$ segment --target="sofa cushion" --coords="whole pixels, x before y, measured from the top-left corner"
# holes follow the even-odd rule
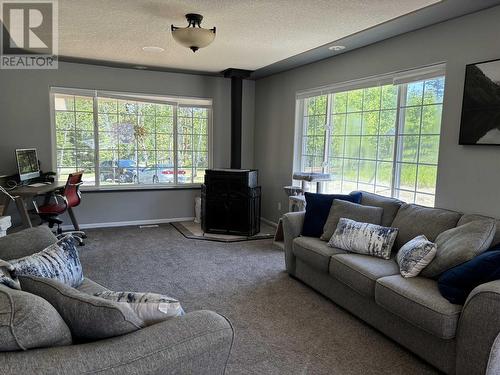
[[[341,218],[345,218],[360,222],[380,225],[383,213],[383,208],[379,207],[362,205],[345,201],[334,199],[326,222],[323,229],[323,233],[320,238],[325,241],[329,241],[334,233]]]
[[[75,339],[88,340],[97,340],[117,336],[136,331],[144,326],[144,322],[135,314],[129,306],[110,301],[90,295],[52,279],[41,278],[30,276],[19,276],[22,289],[39,296],[50,302],[56,309],[69,327]]]
[[[330,275],[359,293],[372,298],[374,297],[376,280],[382,277],[390,275],[395,275],[399,273],[399,267],[393,259],[387,260],[370,256],[357,254],[338,254],[331,257],[329,271]]]
[[[436,278],[444,272],[458,265],[466,262],[485,251],[489,248],[496,229],[496,224],[494,219],[484,219],[470,222],[455,228],[450,229],[440,234],[436,240],[437,251],[436,255],[430,264],[422,270],[421,275],[425,277]]]
[[[301,236],[297,238],[293,241],[293,254],[310,265],[323,272],[328,273],[328,269],[330,261],[330,257],[335,254],[340,254],[345,253],[345,251],[330,247],[323,241],[318,238]]]
[[[323,232],[323,228],[328,217],[332,203],[334,199],[347,200],[354,203],[359,203],[361,200],[361,193],[352,193],[348,195],[332,194],[323,194],[307,193],[304,194],[306,202],[306,210],[301,234],[304,236],[315,237],[320,237]]]
[[[492,219],[496,220],[496,231],[491,244],[490,246],[493,247],[499,245],[500,245],[500,220],[485,216],[476,214],[464,214],[460,219],[457,224],[457,226],[460,226],[468,223],[472,221],[488,219]]]
[[[27,256],[40,251],[54,243],[58,240],[48,227],[44,226],[39,226],[32,228],[26,229],[0,238],[0,258],[7,261]]]
[[[396,239],[395,246],[396,250],[400,249],[403,245],[412,239],[420,235],[425,235],[429,241],[434,242],[439,234],[456,226],[461,214],[453,211],[442,209],[425,207],[413,204],[403,204],[400,208],[391,226],[399,229],[399,233]]]
[[[19,290],[12,289],[0,284],[0,351],[7,351],[24,350],[36,348],[69,345],[72,343],[71,333],[68,327],[62,318],[50,303],[38,296]]]
[[[419,328],[437,337],[444,339],[451,339],[455,337],[456,330],[462,307],[461,305],[455,305],[446,300],[440,293],[436,281],[422,277],[404,278],[400,275],[394,275],[381,278],[377,281],[375,288],[375,299],[378,305],[382,306],[387,310]]]
[[[363,205],[379,207],[383,208],[382,220],[380,225],[385,226],[391,226],[392,223],[399,209],[403,202],[397,199],[383,196],[376,194],[363,191],[352,193],[361,193],[361,204]]]

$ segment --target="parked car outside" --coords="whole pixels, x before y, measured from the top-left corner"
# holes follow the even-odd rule
[[[136,164],[134,160],[123,159],[121,160],[105,160],[100,163],[100,182],[106,182],[133,183],[137,183],[137,177]]]
[[[148,167],[139,168],[138,179],[139,183],[144,184],[151,184],[162,183],[171,184],[175,183],[175,173],[173,165],[163,164],[159,164]],[[185,170],[179,169],[177,172],[178,179],[178,183],[184,183],[187,179]]]

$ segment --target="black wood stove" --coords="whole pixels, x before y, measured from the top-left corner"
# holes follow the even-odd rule
[[[236,235],[252,236],[260,232],[261,187],[257,186],[258,174],[258,170],[232,169],[211,169],[205,171],[205,182],[202,186],[202,208],[201,221],[203,231],[209,233],[229,234]]]

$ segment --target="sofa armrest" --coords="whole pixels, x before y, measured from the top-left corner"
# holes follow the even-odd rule
[[[211,311],[197,311],[156,324],[123,336],[82,344],[25,351],[0,353],[3,374],[62,374],[66,375],[95,373],[124,375],[141,374],[223,374],[233,341],[233,331],[231,325],[227,319]]]
[[[36,253],[57,242],[57,238],[47,226],[39,226],[37,227],[29,228],[0,238],[0,259],[7,260],[16,259]]]
[[[289,274],[294,275],[295,273],[295,257],[292,251],[293,245],[293,240],[298,237],[299,237],[301,233],[305,215],[305,210],[300,212],[294,212],[288,213],[283,216],[283,221],[284,243],[285,259],[286,269]]]
[[[485,374],[487,369],[491,351],[495,341],[500,331],[500,280],[495,281],[483,284],[477,287],[470,293],[464,306],[460,319],[457,332],[457,374],[467,374],[471,375],[478,374]]]

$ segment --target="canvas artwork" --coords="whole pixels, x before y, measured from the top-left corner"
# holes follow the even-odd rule
[[[466,72],[462,113],[459,143],[463,145],[500,145],[500,60],[467,65]]]

